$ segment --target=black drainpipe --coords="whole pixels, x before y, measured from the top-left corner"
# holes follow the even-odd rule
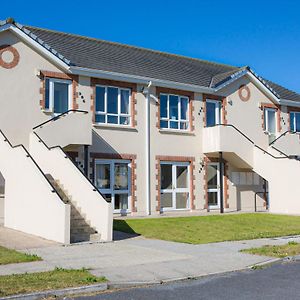
[[[88,145],[84,145],[84,173],[87,178],[88,176],[88,171],[89,167],[88,169],[89,155],[89,147]]]
[[[223,197],[224,199],[223,184],[223,153],[221,152],[219,152],[219,162],[220,178],[220,213],[224,213],[224,201]]]

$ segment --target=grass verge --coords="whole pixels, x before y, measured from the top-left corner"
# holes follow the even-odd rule
[[[19,252],[15,250],[5,248],[0,246],[0,265],[15,263],[27,262],[38,261],[42,260],[41,258],[36,255],[28,254]]]
[[[92,275],[89,271],[85,269],[75,270],[69,270],[57,268],[55,270],[47,272],[35,273],[29,274],[29,273],[14,275],[0,276],[0,297],[9,296],[9,295],[30,293],[34,292],[43,291],[54,289],[61,289],[70,287],[74,287],[93,284],[98,283],[106,282],[106,279],[103,277],[97,277]]]
[[[250,214],[241,214],[202,216],[192,217],[152,218],[118,220],[114,220],[114,230],[135,234],[139,234],[149,238],[194,244],[202,244],[216,242],[253,239],[295,235],[300,235],[300,217],[294,216],[248,213]]]
[[[241,250],[241,252],[251,254],[257,255],[274,257],[279,258],[283,258],[285,257],[299,255],[300,253],[300,244],[295,242],[290,242],[287,244],[278,246],[268,245],[263,246],[258,248],[253,248]]]

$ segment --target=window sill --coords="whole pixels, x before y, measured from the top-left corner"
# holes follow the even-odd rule
[[[165,129],[159,129],[159,132],[163,134],[169,134],[182,135],[195,136],[195,133],[190,131],[179,130]]]
[[[109,130],[113,130],[128,131],[137,132],[138,130],[130,125],[120,125],[106,124],[94,123],[93,125],[94,127]]]

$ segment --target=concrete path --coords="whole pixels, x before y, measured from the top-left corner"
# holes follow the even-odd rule
[[[0,266],[0,275],[27,272],[34,272],[50,270],[55,267],[70,268],[89,268],[93,274],[100,276],[105,276],[113,283],[154,282],[201,276],[243,269],[255,264],[265,262],[270,260],[270,258],[250,255],[238,252],[239,250],[252,247],[257,247],[268,244],[284,244],[292,240],[300,242],[300,237],[264,239],[248,241],[215,243],[202,245],[193,245],[163,241],[146,239],[139,237],[109,243],[85,244],[68,246],[56,245],[41,248],[27,249],[25,251],[42,257],[44,261],[38,262],[26,263],[6,265]]]
[[[57,245],[59,244],[39,237],[15,230],[0,226],[0,246],[6,247],[7,248],[19,250],[22,249],[22,250],[34,248],[39,248],[53,246],[53,245]]]

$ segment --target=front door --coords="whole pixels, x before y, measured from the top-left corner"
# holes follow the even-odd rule
[[[211,127],[221,124],[221,102],[216,100],[206,100],[206,127]]]
[[[190,205],[189,202],[189,163],[163,162],[161,164],[161,210],[164,211],[169,210],[173,210],[188,209]]]
[[[220,174],[219,163],[209,163],[207,166],[207,189],[208,205],[210,209],[218,209],[220,206]]]

